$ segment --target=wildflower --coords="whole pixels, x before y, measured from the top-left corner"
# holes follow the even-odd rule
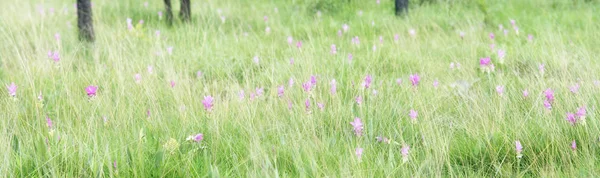
[[[411,81],[412,85],[416,87],[417,86],[418,86],[420,80],[420,76],[418,74],[414,74],[409,76],[409,80]]]
[[[55,35],[54,36],[56,41],[59,42],[60,42],[61,37],[59,33],[55,33]]]
[[[376,45],[373,45],[372,48],[373,51],[376,51],[377,47]]]
[[[515,26],[516,25],[516,21],[514,19],[510,19],[510,22],[512,26]]]
[[[265,33],[268,34],[272,33],[271,32],[271,28],[267,26],[265,29]]]
[[[141,76],[142,78],[141,74],[137,73],[134,75],[134,79],[136,83],[140,83],[141,81]]]
[[[576,151],[577,147],[576,141],[574,139],[571,144],[571,147],[573,151]]]
[[[532,34],[528,34],[528,41],[531,41],[529,42],[533,41],[533,35]]]
[[[269,16],[264,16],[263,19],[266,23],[267,22],[269,18],[267,17]]]
[[[350,52],[348,55],[348,60],[351,61],[352,61],[353,57],[353,56]]]
[[[574,84],[573,86],[569,87],[569,90],[573,93],[577,93],[580,87],[579,83]]]
[[[584,106],[581,107],[577,109],[579,110],[574,114],[576,115],[578,120],[579,120],[581,124],[585,125],[586,121],[585,123],[586,119],[585,121],[586,115],[586,107]]]
[[[14,97],[16,97],[17,90],[17,86],[14,82],[12,83],[8,86],[7,87],[8,92],[9,96]]]
[[[494,33],[490,33],[489,36],[491,40],[492,38],[492,41],[495,37]]]
[[[378,143],[379,142],[390,144],[391,142],[391,140],[386,137],[378,136],[376,138]]]
[[[305,101],[305,107],[306,111],[310,111],[310,101],[311,100],[307,99]]]
[[[461,32],[463,31],[459,32],[459,35],[461,39],[464,39],[465,33],[466,32]]]
[[[518,35],[519,33],[519,28],[516,26],[513,27],[513,28],[516,34]]]
[[[53,123],[51,119],[49,118],[51,117],[46,116],[46,122],[49,129],[53,129]]]
[[[416,35],[416,31],[413,29],[409,29],[409,34],[414,37]]]
[[[253,58],[253,62],[256,64],[259,64],[259,57],[258,56],[254,56]]]
[[[153,73],[153,66],[148,66],[147,69],[148,73],[151,74]]]
[[[337,34],[340,38],[343,34],[341,30],[338,30],[337,33]]]
[[[301,48],[302,46],[302,42],[300,41],[299,40],[296,44],[297,49],[298,48]]]
[[[501,64],[505,63],[504,62],[504,59],[505,55],[506,55],[504,50],[500,49],[497,51],[498,58]]]
[[[203,140],[204,139],[204,135],[202,133],[198,133],[200,134],[192,135],[189,136],[185,139],[188,141],[199,142]]]
[[[336,94],[337,90],[337,86],[335,78],[334,80],[333,78],[330,84],[331,86],[330,92],[331,90],[331,94]]]
[[[290,65],[293,65],[295,62],[294,58],[290,58],[289,63],[290,61]]]
[[[522,150],[523,148],[520,141],[518,140],[516,140],[515,143],[515,148],[517,156],[515,156],[519,159],[522,158],[523,154],[522,156]]]
[[[372,82],[372,78],[371,75],[367,75],[365,78],[363,83],[362,84],[363,87],[367,89],[370,88],[371,82]]]
[[[163,12],[162,11],[158,11],[157,14],[160,20],[161,18],[162,20]]]
[[[360,43],[359,37],[358,36],[354,36],[356,37],[352,38],[352,42],[351,40],[352,44],[357,45],[361,44]]]
[[[324,103],[317,103],[318,108],[322,111],[323,111],[325,106]]]
[[[577,118],[576,119],[575,114],[569,112],[568,114],[567,112],[567,117],[566,119],[569,123],[570,121],[570,124],[574,126],[576,124]]]
[[[554,93],[554,91],[549,88],[545,90],[544,93],[545,96],[547,101],[551,103],[555,100]]]
[[[394,40],[395,42],[399,41],[399,34],[395,34],[394,36]]]
[[[283,96],[284,92],[284,86],[279,86],[278,89],[278,96],[281,97]]]
[[[382,45],[383,43],[383,37],[381,36],[379,36],[379,40]]]
[[[201,71],[197,71],[196,73],[196,77],[199,78],[200,78],[204,75],[203,74]]]
[[[356,117],[353,122],[349,123],[353,126],[353,130],[356,136],[361,136],[363,132],[364,126],[363,128],[363,124],[360,118]]]
[[[256,88],[256,91],[255,91],[257,95],[258,96],[262,96],[264,92],[264,88],[260,87],[261,88]]]
[[[396,81],[396,82],[399,86],[400,84],[401,86],[402,80],[401,78],[397,78]]]
[[[288,36],[287,41],[289,45],[290,43],[290,46],[293,42],[293,37],[292,36]]]
[[[176,84],[174,80],[171,80],[170,83],[171,88],[175,88],[174,87]]]
[[[331,54],[337,54],[337,49],[335,44],[332,44],[331,47]]]
[[[543,104],[545,108],[548,108],[546,109],[551,110],[552,106],[552,105],[548,100],[544,100]]]
[[[240,100],[244,99],[245,95],[244,90],[241,90],[238,95],[240,99]]]
[[[171,154],[174,154],[175,152],[179,147],[180,146],[178,142],[174,138],[170,138],[163,146],[164,149]]]
[[[439,81],[438,80],[434,80],[433,83],[434,88],[437,88],[439,85]]]
[[[529,95],[529,93],[527,89],[525,89],[524,91],[523,89],[522,95],[523,93],[523,97],[527,98]]]
[[[545,65],[543,64],[539,64],[538,69],[542,75],[544,74],[545,70]]]
[[[504,86],[498,85],[496,88],[496,92],[501,96],[503,96],[504,90]]]
[[[49,51],[48,53],[48,57],[54,61],[55,62],[59,62],[60,60],[60,56],[58,51],[53,52]]]
[[[169,55],[171,55],[173,51],[173,47],[172,46],[168,46],[170,47],[167,47],[167,51]]]
[[[305,82],[307,83],[303,83],[302,86],[305,92],[310,92],[311,88],[312,88],[312,84],[309,82]]]
[[[494,66],[491,62],[491,59],[488,57],[484,58],[480,58],[480,66],[482,71],[483,69],[483,71],[488,73],[493,72],[495,67]]]
[[[204,96],[204,101],[203,99],[202,103],[204,106],[205,110],[210,111],[212,111],[214,98],[213,97],[209,95],[210,96]]]
[[[418,116],[418,112],[412,109],[409,111],[409,117],[410,117],[412,122],[415,123]]]
[[[346,32],[349,30],[349,26],[347,24],[343,24],[342,27],[343,31]]]
[[[363,100],[361,96],[357,96],[355,99],[356,103],[360,106],[361,105]]]
[[[85,90],[86,92],[89,97],[93,97],[96,96],[97,91],[98,87],[93,85],[91,85],[85,88]]]
[[[355,154],[359,160],[360,158],[361,160],[362,156],[364,149],[362,148],[356,148],[355,150]]]
[[[289,87],[292,87],[294,83],[294,82],[293,78],[290,78],[288,82]]]
[[[405,145],[401,148],[401,152],[403,160],[404,163],[408,161],[409,152],[410,148],[410,146],[406,145]]]
[[[312,86],[316,86],[317,82],[316,76],[312,75],[310,78],[310,82]]]

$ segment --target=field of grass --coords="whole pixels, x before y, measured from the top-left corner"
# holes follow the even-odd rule
[[[2,0],[0,6],[0,63],[0,177],[387,177],[594,177],[600,175],[600,123],[598,119],[600,98],[600,2],[579,0],[442,0],[423,4],[413,1],[406,16],[394,16],[392,0],[307,0],[192,0],[192,22],[169,25],[157,14],[165,8],[161,1],[129,0],[93,1],[96,43],[81,43],[77,37],[77,18],[73,0]],[[180,1],[174,3],[176,16]],[[94,93],[89,86],[99,87]]]

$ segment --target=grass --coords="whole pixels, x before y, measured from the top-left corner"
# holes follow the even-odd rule
[[[0,1],[0,78],[0,163],[0,175],[7,177],[362,177],[593,177],[600,175],[598,106],[600,89],[595,81],[599,79],[600,14],[595,12],[600,6],[599,1],[533,0],[489,0],[482,4],[475,1],[443,1],[420,4],[414,2],[405,17],[393,16],[393,1],[383,0],[379,5],[372,1],[276,1],[214,0],[192,1],[192,23],[177,23],[170,28],[156,13],[164,8],[162,1],[152,1],[144,8],[143,0],[121,1],[94,1],[93,7],[96,43],[90,44],[77,41],[76,18],[72,1]],[[587,108],[586,122],[572,125],[565,119],[567,112],[576,112],[582,105]],[[497,69],[490,73],[481,72],[478,61],[490,56]],[[550,111],[544,107],[544,90],[554,89],[556,98]],[[350,124],[357,116],[364,122],[364,135],[356,137]],[[317,85],[311,92],[304,92],[301,85],[316,75]],[[202,103],[205,96],[214,96],[213,111],[206,111]],[[90,85],[99,85],[97,96],[89,98],[84,89]],[[13,81],[18,87],[16,97],[11,97],[5,88]],[[205,138],[199,143],[186,141],[187,136],[203,133]],[[360,85],[368,74],[373,76],[373,84],[367,90]],[[410,74],[419,74],[422,82],[414,88],[409,80]],[[523,144],[523,158],[516,158],[515,140]],[[59,51],[61,60],[57,63],[47,56],[48,51]],[[402,146],[411,146],[406,163],[401,153]],[[376,142],[377,135],[391,138],[392,144]],[[499,48],[507,52],[502,65],[496,52]],[[337,94],[330,94],[330,81],[337,81]],[[127,30],[126,18],[132,18],[135,29]],[[264,95],[250,99],[259,87],[264,89]],[[408,114],[411,109],[419,112],[415,123]],[[337,36],[344,23],[349,25],[349,31]],[[355,148],[365,148],[360,160],[355,154]],[[512,29],[509,19],[515,19],[519,34]],[[496,86],[506,87],[503,96],[496,93]],[[575,94],[568,89],[577,83],[581,86]],[[278,86],[285,86],[284,96],[278,97]],[[52,130],[46,125],[46,116],[53,121]],[[498,23],[508,30],[508,36],[499,30]],[[330,53],[332,43],[337,46],[337,54]],[[359,37],[360,45],[350,43],[355,36]],[[291,46],[285,41],[291,35],[295,42]],[[459,63],[461,67],[450,69],[450,63]],[[360,106],[354,101],[359,96],[364,99]],[[545,64],[545,72],[538,71],[539,64]],[[577,144],[577,150],[570,149],[573,139]],[[141,81],[136,83],[134,75],[141,74]],[[522,90],[528,90],[530,97],[523,97]],[[317,106],[317,102],[326,105],[322,111]],[[302,48],[295,47],[296,41],[302,41]],[[310,102],[310,109],[305,109],[305,100]],[[244,91],[245,97],[240,100],[239,91]],[[408,33],[412,28],[417,33],[413,36]],[[489,39],[489,33],[495,33],[495,39]],[[252,61],[255,56],[259,58],[258,65]],[[144,25],[136,25],[139,20],[144,20]],[[173,46],[172,55],[166,51]]]

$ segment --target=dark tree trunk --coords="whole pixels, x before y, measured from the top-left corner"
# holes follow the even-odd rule
[[[92,17],[92,13],[91,4],[90,0],[77,0],[77,11],[79,35],[80,40],[93,41],[94,41],[94,34]]]
[[[172,25],[173,21],[173,15],[172,11],[171,0],[164,0],[166,8],[165,13],[166,13],[167,23],[170,25]]]
[[[395,11],[396,15],[401,15],[403,13],[408,11],[408,4],[409,4],[408,0],[395,0]]]
[[[189,22],[191,18],[191,13],[190,0],[181,0],[180,16],[184,22]]]

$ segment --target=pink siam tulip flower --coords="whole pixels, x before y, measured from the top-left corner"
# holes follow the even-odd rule
[[[489,36],[491,40],[492,38],[492,41],[495,37],[494,33],[490,33]]]
[[[203,74],[202,71],[197,71],[196,74],[197,79],[198,78],[202,78]]]
[[[311,103],[310,105],[310,101],[311,100],[307,99],[305,101],[305,109],[307,112],[310,111],[310,107]]]
[[[523,89],[522,95],[523,93],[523,97],[527,98],[529,95],[529,93],[527,89],[525,89],[524,91]]]
[[[18,88],[16,84],[14,82],[9,85],[7,87],[8,92],[9,96],[14,97],[16,97],[17,89]]]
[[[317,85],[317,81],[316,76],[312,75],[310,78],[310,82],[312,86],[316,86]]]
[[[334,80],[333,78],[330,84],[331,86],[330,92],[331,90],[331,94],[336,94],[337,90],[337,86],[335,78]]]
[[[587,107],[583,106],[577,109],[579,110],[576,112],[576,116],[580,118],[580,119],[586,117],[586,108]]]
[[[545,108],[547,108],[549,110],[553,109],[552,108],[552,104],[547,100],[544,100],[543,104]]]
[[[499,85],[499,86],[496,87],[496,92],[501,96],[503,96],[504,90],[504,86]]]
[[[465,33],[466,32],[461,32],[463,31],[459,32],[459,35],[461,39],[464,39]]]
[[[364,150],[363,148],[356,148],[355,150],[355,154],[359,160],[361,159],[363,154]]]
[[[341,37],[343,34],[342,30],[338,30],[337,33],[338,37]]]
[[[337,48],[335,44],[332,44],[331,47],[331,54],[337,54]]]
[[[271,28],[267,26],[265,29],[265,33],[268,34],[272,33],[271,32]]]
[[[284,86],[279,86],[278,89],[278,97],[283,97],[284,93]]]
[[[494,66],[491,62],[491,59],[488,57],[484,58],[480,58],[480,64],[481,70],[482,70],[487,73],[493,72],[495,67]]]
[[[542,75],[544,74],[545,70],[545,65],[543,64],[539,64],[538,69]]]
[[[354,36],[356,37],[352,38],[352,44],[357,45],[361,44],[360,43],[360,40],[358,36]]]
[[[258,56],[254,56],[253,58],[253,62],[256,64],[259,64],[259,57]]]
[[[295,62],[294,58],[290,58],[289,62],[290,60],[290,65],[293,65]]]
[[[54,61],[55,62],[59,62],[60,60],[60,56],[58,51],[53,52],[51,51],[48,52],[48,57]]]
[[[267,22],[269,18],[267,17],[269,16],[264,16],[263,18],[264,22]]]
[[[437,89],[439,85],[439,81],[438,80],[434,80],[433,85],[433,87]]]
[[[203,140],[204,139],[204,135],[202,133],[198,133],[200,134],[192,135],[188,136],[186,140],[190,141],[197,142],[197,143]]]
[[[517,156],[515,156],[519,159],[522,158],[523,155],[522,154],[523,146],[522,146],[520,141],[518,140],[516,140],[515,143],[515,148]]]
[[[359,105],[360,106],[362,104],[363,100],[361,96],[357,96],[355,99],[355,100],[358,106]]]
[[[93,97],[96,96],[98,87],[93,85],[91,85],[85,88],[85,90],[86,92],[89,97]]]
[[[241,90],[238,94],[239,99],[242,100],[245,98],[245,94],[244,90]]]
[[[504,50],[500,49],[498,49],[497,54],[499,60],[501,64],[503,63],[505,55],[506,55],[506,52]]]
[[[570,121],[570,124],[574,126],[576,124],[577,120],[577,117],[576,119],[575,114],[569,112],[568,114],[567,112],[567,117],[566,119],[569,123]]]
[[[147,69],[148,73],[151,74],[153,73],[153,66],[148,66]]]
[[[322,111],[323,111],[325,106],[324,103],[317,103],[318,108]]]
[[[367,75],[365,78],[363,83],[362,84],[363,87],[367,89],[370,88],[372,81],[372,77],[371,75]]]
[[[289,87],[292,87],[294,85],[294,81],[293,78],[290,78],[288,82]]]
[[[174,88],[176,84],[174,80],[171,80],[170,83],[170,87],[173,88]]]
[[[391,142],[391,140],[386,137],[378,136],[376,138],[378,143],[379,142],[390,144]]]
[[[288,36],[287,39],[288,44],[291,45],[293,44],[293,37],[292,36]]]
[[[418,116],[418,112],[412,109],[409,111],[409,117],[411,118],[411,122],[416,123],[416,120]]]
[[[580,87],[579,83],[574,84],[573,86],[569,87],[569,90],[573,93],[577,93],[578,92]]]
[[[574,151],[576,151],[577,147],[576,141],[574,139],[571,144],[571,149]]]
[[[399,86],[400,84],[401,86],[402,80],[401,78],[397,78],[396,81],[396,82]]]
[[[348,54],[348,60],[351,62],[353,58],[353,55],[352,54]]]
[[[51,119],[49,118],[51,117],[46,116],[46,119],[47,125],[49,129],[53,129],[53,123]]]
[[[507,29],[504,29],[503,32],[505,36],[507,36],[509,32]]]
[[[168,46],[170,47],[167,47],[167,52],[170,56],[171,55],[173,51],[173,47],[172,46]]]
[[[349,30],[349,25],[345,24],[343,24],[342,27],[343,31],[346,32]]]
[[[408,160],[409,153],[410,147],[411,146],[405,145],[401,148],[401,153],[403,160],[403,162],[407,162]]]
[[[414,74],[409,76],[409,80],[411,81],[412,85],[416,87],[417,86],[418,86],[420,80],[420,76],[418,74]]]
[[[512,26],[515,26],[516,25],[516,21],[514,19],[510,19],[510,22]]]
[[[309,82],[305,82],[307,83],[303,83],[302,86],[305,92],[310,92],[312,87],[312,84]]]
[[[141,74],[137,73],[134,75],[134,79],[136,83],[140,83],[141,82],[141,78],[142,78]]]
[[[298,48],[301,48],[302,46],[302,42],[300,41],[299,40],[296,44],[297,49]]]
[[[555,100],[554,91],[549,88],[545,90],[544,93],[545,96],[547,101],[551,103]]]
[[[210,111],[212,111],[214,98],[213,97],[209,95],[210,96],[204,96],[204,101],[203,99],[202,103],[204,106],[205,110]]]
[[[264,88],[260,87],[258,88],[256,88],[255,91],[257,96],[262,96],[264,93]]]
[[[532,34],[528,34],[528,41],[531,41],[529,42],[533,41],[533,35]]]
[[[364,129],[363,124],[360,118],[356,117],[353,122],[349,123],[353,126],[353,130],[356,136],[362,136],[363,130]]]

